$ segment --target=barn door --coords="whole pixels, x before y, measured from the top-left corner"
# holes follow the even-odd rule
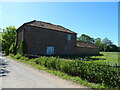
[[[47,55],[53,55],[54,53],[54,47],[50,46],[47,46]]]

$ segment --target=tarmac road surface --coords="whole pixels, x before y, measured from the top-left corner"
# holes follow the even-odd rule
[[[67,80],[62,79],[54,75],[41,70],[36,69],[29,65],[27,65],[23,63],[18,62],[8,58],[0,56],[0,87],[3,88],[88,88],[86,87]]]

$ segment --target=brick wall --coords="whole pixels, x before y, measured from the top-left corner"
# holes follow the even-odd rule
[[[55,52],[54,50],[55,55],[62,54],[74,54],[76,49],[76,34],[69,34],[72,36],[71,40],[67,40],[67,36],[69,33],[62,32],[53,30],[49,30],[44,28],[36,27],[25,25],[24,28],[21,29],[24,30],[24,38],[27,43],[28,49],[28,53],[31,54],[35,54],[46,55],[47,46],[51,46],[55,47]],[[18,36],[21,38],[23,38],[20,35]]]
[[[99,50],[96,48],[92,48],[80,47],[75,48],[77,49],[76,52],[77,54],[84,55],[98,55],[99,54]]]

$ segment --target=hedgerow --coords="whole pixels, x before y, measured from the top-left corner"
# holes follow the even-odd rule
[[[66,73],[71,76],[77,76],[92,83],[101,84],[111,88],[120,87],[120,77],[119,72],[120,74],[120,69],[117,67],[110,66],[109,64],[105,62],[106,63],[102,62],[98,63],[99,62],[93,63],[87,63],[86,61],[78,59],[72,60],[65,59],[56,57],[45,57],[45,56],[37,58],[32,59],[28,59],[29,58],[24,57],[22,58],[19,54],[13,57],[17,59],[20,58],[18,59],[26,60],[29,62],[33,62],[39,65],[47,67],[48,69],[60,71],[64,73]],[[25,58],[27,59],[24,59],[24,58]]]
[[[79,60],[75,59],[77,60],[65,60],[60,58],[52,57],[42,57],[34,59],[34,62],[37,64],[39,64],[46,67],[50,69],[57,70],[61,71],[62,72],[66,73],[72,76],[78,76],[89,81],[90,82],[97,83],[101,83],[102,85],[102,83],[110,87],[120,87],[120,75],[119,77],[120,70],[116,67],[109,66],[107,63],[88,63],[84,61]]]

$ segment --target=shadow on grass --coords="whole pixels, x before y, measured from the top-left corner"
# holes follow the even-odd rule
[[[107,60],[104,58],[88,58],[91,60]]]
[[[87,60],[85,61],[94,60],[107,60],[103,58],[90,58],[93,56],[103,56],[103,54],[91,55],[29,55],[31,54],[24,56],[27,57],[30,59],[37,58],[45,56],[47,57],[51,57],[52,56],[53,57],[66,59],[77,60],[75,59],[82,60]]]

